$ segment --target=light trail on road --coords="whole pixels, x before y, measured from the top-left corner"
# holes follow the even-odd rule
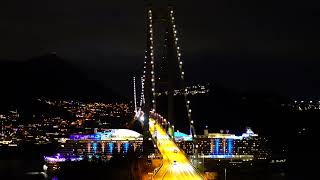
[[[203,179],[199,172],[197,172],[194,168],[190,163],[190,162],[185,155],[177,146],[173,141],[167,134],[163,128],[152,119],[150,119],[149,123],[150,132],[153,137],[157,136],[157,145],[159,150],[163,157],[163,163],[158,172],[155,174],[154,179],[158,180],[163,179],[173,180],[177,179],[182,180],[186,180],[190,179],[194,180]]]

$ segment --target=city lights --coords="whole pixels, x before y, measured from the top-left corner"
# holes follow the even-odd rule
[[[89,177],[95,180],[101,170],[102,177],[114,179],[224,179],[253,179],[243,176],[249,174],[254,176],[261,174],[266,178],[287,179],[289,145],[285,137],[298,138],[300,144],[296,154],[304,154],[308,148],[300,148],[305,141],[309,145],[314,120],[320,109],[320,102],[316,95],[318,91],[316,67],[309,64],[296,68],[296,58],[306,59],[305,63],[316,63],[314,48],[305,48],[301,45],[291,44],[304,42],[306,36],[298,36],[299,41],[290,41],[290,47],[286,38],[282,38],[280,46],[275,35],[284,33],[283,29],[293,31],[303,30],[311,26],[295,29],[292,22],[278,23],[285,18],[267,19],[275,17],[264,14],[258,23],[273,26],[271,36],[268,28],[262,32],[253,32],[260,29],[251,23],[240,23],[241,28],[236,29],[240,22],[247,22],[246,18],[252,19],[253,13],[237,16],[237,6],[231,9],[219,9],[220,3],[212,5],[202,3],[198,9],[193,3],[148,0],[144,5],[144,16],[137,16],[132,13],[137,6],[143,5],[134,1],[122,5],[105,13],[104,7],[90,8],[94,3],[75,11],[79,17],[76,22],[66,26],[48,26],[48,22],[38,23],[45,19],[65,23],[75,17],[65,17],[71,13],[61,13],[66,7],[52,6],[49,13],[43,13],[43,9],[48,10],[35,3],[34,8],[22,7],[27,11],[39,10],[41,15],[49,17],[36,16],[21,18],[4,17],[4,36],[19,38],[4,38],[1,68],[2,97],[0,107],[0,153],[8,164],[4,172],[10,172],[17,176],[43,175],[45,179],[79,179],[78,177]],[[174,3],[194,14],[204,16],[199,18],[191,15],[181,15],[183,23],[180,27]],[[17,35],[20,25],[33,28]],[[284,66],[280,59],[294,59]],[[25,15],[25,11],[16,11],[18,17]],[[47,54],[34,57],[29,56],[38,52]],[[217,10],[223,12],[223,16],[215,17]],[[32,161],[39,161],[36,168],[24,164],[37,164]],[[290,57],[279,56],[279,52],[286,55],[295,52]],[[21,53],[8,49],[17,46]],[[11,169],[11,163],[19,165],[17,169]],[[247,9],[253,9],[256,4],[252,2]],[[22,44],[14,39],[29,40]],[[292,132],[289,128],[290,123],[296,126]],[[290,36],[281,36],[293,38],[297,34],[292,32]],[[131,18],[123,18],[127,14],[133,14]],[[299,168],[308,163],[301,161]],[[278,16],[289,13],[273,13]],[[34,169],[41,172],[25,172]],[[208,22],[214,22],[209,26],[203,25]],[[264,65],[271,62],[277,66]],[[119,13],[114,14],[119,8],[123,10]],[[265,73],[267,68],[274,72]],[[301,68],[298,73],[291,71]],[[108,23],[100,23],[106,18]],[[283,85],[279,80],[287,80]],[[27,61],[18,60],[20,56]],[[308,77],[303,75],[307,69]],[[189,20],[196,22],[188,25]],[[296,17],[290,13],[287,17]],[[114,3],[107,3],[111,8]],[[258,43],[255,48],[251,43]],[[113,15],[107,19],[105,15]],[[140,24],[144,27],[134,27]],[[289,71],[283,71],[285,66]],[[83,6],[82,2],[76,5]],[[26,159],[25,154],[31,157]],[[196,23],[197,18],[201,23]],[[308,158],[296,158],[302,160]]]

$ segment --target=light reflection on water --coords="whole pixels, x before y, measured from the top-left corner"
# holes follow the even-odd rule
[[[110,154],[113,154],[113,150],[114,146],[113,143],[109,143],[108,146],[109,144],[109,150]]]
[[[129,143],[127,142],[123,144],[124,146],[124,153],[126,154],[128,151],[129,147]]]

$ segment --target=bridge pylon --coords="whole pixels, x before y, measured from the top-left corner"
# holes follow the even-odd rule
[[[148,136],[149,130],[149,124],[150,112],[157,112],[157,93],[161,93],[166,92],[168,102],[167,105],[167,111],[168,133],[172,138],[174,135],[174,130],[178,128],[175,112],[177,111],[175,108],[175,96],[178,90],[184,95],[185,107],[187,114],[184,119],[187,121],[179,124],[186,124],[190,125],[189,132],[193,137],[195,135],[194,120],[192,120],[191,115],[190,100],[188,100],[188,90],[185,85],[184,79],[185,79],[184,65],[181,54],[181,49],[179,43],[178,29],[176,25],[175,10],[173,6],[173,1],[169,0],[166,1],[154,0],[147,1],[146,14],[146,38],[147,38],[143,73],[144,91],[144,100],[145,102],[143,110],[145,112],[144,131],[145,139],[151,137]]]

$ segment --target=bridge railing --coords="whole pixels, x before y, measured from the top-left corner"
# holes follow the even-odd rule
[[[168,157],[165,155],[167,158],[163,158],[163,154],[162,156],[162,160],[161,164],[154,173],[152,177],[153,180],[157,174],[158,176],[158,172],[160,171],[164,164],[164,161],[168,161]],[[159,143],[152,138],[153,142],[156,144],[157,144],[157,148],[160,152],[158,144],[157,143]],[[166,168],[164,175],[163,176],[166,174],[167,170]]]
[[[190,161],[187,154],[185,153],[183,149],[179,148],[181,147],[175,142],[174,136],[172,139],[173,139],[175,144],[176,144],[176,146],[179,150],[179,151],[183,152],[182,153],[186,158],[189,163],[196,172],[204,179],[205,179],[203,175]],[[158,123],[156,119],[155,118],[156,122],[157,123]],[[163,128],[161,125],[159,126],[162,128]],[[160,168],[159,169],[160,171]]]
[[[164,159],[163,157],[163,160],[159,168],[157,169],[152,178],[154,179],[157,174],[158,176],[159,171],[160,171],[164,164],[164,161],[168,161],[168,159]],[[164,175],[163,176],[166,174],[168,168],[164,170]]]

